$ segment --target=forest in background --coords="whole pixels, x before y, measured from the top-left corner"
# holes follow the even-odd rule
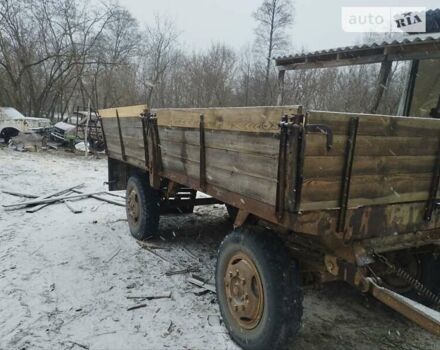
[[[152,23],[139,23],[126,8],[112,2],[93,4],[86,0],[0,0],[0,106],[14,107],[28,116],[48,117],[54,119],[72,112],[78,106],[88,106],[89,100],[93,109],[146,103],[152,107],[197,107],[275,105],[277,97],[277,72],[272,57],[294,53],[292,47],[295,36],[292,25],[295,19],[294,3],[290,0],[263,0],[253,14],[255,21],[255,40],[241,50],[235,50],[224,43],[214,43],[204,50],[191,52],[185,50],[179,36],[179,30],[169,18],[157,16]],[[307,108],[357,112],[369,112],[377,84],[379,65],[370,65],[288,72],[286,76],[284,104],[302,104]],[[404,64],[395,63],[378,113],[396,114],[404,79]]]

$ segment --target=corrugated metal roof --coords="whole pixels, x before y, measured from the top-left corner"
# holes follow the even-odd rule
[[[440,37],[435,37],[429,36],[425,38],[419,37],[408,39],[410,38],[405,38],[404,40],[400,41],[395,40],[390,42],[384,41],[382,43],[378,43],[359,45],[340,47],[332,49],[322,50],[306,53],[300,53],[293,55],[283,56],[277,57],[274,59],[278,62],[279,61],[296,58],[302,58],[325,55],[328,54],[342,53],[351,52],[355,53],[358,51],[368,51],[376,49],[382,49],[388,47],[407,45],[413,45],[421,43],[433,43],[440,44]]]

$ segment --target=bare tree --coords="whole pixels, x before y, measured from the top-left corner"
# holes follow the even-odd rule
[[[175,53],[177,44],[178,33],[171,20],[162,18],[156,15],[154,24],[147,25],[144,33],[145,43],[141,53],[141,83],[144,89],[146,97],[146,101],[150,106],[153,101],[154,93],[160,91],[159,85],[163,83],[167,70],[170,66],[175,61],[176,57]]]
[[[264,103],[268,103],[267,98],[269,86],[270,71],[273,55],[281,53],[288,45],[288,36],[286,33],[287,28],[293,24],[293,5],[291,0],[264,0],[262,4],[254,14],[254,17],[258,24],[258,25],[255,31],[256,37],[256,47],[264,56],[265,60],[265,64],[263,98]]]

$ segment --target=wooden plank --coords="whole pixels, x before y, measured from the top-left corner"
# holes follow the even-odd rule
[[[82,209],[74,207],[71,203],[70,201],[65,200],[64,203],[69,210],[74,214],[77,214],[82,213]]]
[[[360,206],[393,203],[419,201],[426,201],[428,194],[432,174],[413,174],[409,175],[403,175],[381,176],[380,175],[356,176],[351,178],[349,208]],[[303,184],[301,210],[316,210],[326,208],[338,208],[338,203],[341,183],[339,177],[335,178],[311,179],[305,179]]]
[[[136,105],[134,106],[130,106],[113,108],[103,109],[99,110],[99,115],[103,118],[115,118],[116,116],[116,110],[118,110],[119,116],[121,118],[139,116],[144,110],[148,109],[148,105]]]
[[[25,193],[18,192],[5,190],[2,190],[3,193],[8,194],[14,196],[28,198],[32,198],[34,199],[39,197],[36,195]]]
[[[97,192],[80,194],[76,195],[64,196],[53,197],[42,199],[37,199],[39,198],[29,201],[20,203],[16,203],[4,205],[1,205],[6,208],[18,207],[30,205],[44,204],[57,202],[58,201],[63,201],[67,200],[76,199],[86,198],[96,194],[102,194],[102,190],[101,192]]]
[[[438,144],[438,137],[428,137],[420,135],[400,137],[396,136],[390,137],[362,135],[358,135],[356,145],[356,156],[400,156],[433,155],[435,149]],[[307,134],[306,148],[305,153],[306,157],[321,156],[334,156],[343,155],[345,151],[346,136],[340,135],[335,135],[333,139],[333,147],[329,152],[326,147],[326,136],[321,134],[313,133],[315,134]]]
[[[35,199],[36,200],[41,200],[65,194],[73,190],[74,189],[84,186],[84,184],[81,184],[67,188],[66,189],[53,192],[46,195],[41,196]],[[29,213],[33,213],[38,211],[46,207],[48,205],[46,204],[40,204],[27,209],[26,212]]]
[[[393,156],[355,156],[352,172],[352,176],[369,175],[380,175],[385,176],[403,174],[418,174],[429,173],[434,167],[436,156],[403,156],[399,157]],[[341,175],[344,164],[344,156],[339,156],[335,157],[329,156],[321,156],[317,157],[306,157],[304,164],[304,175],[307,179],[337,177]]]
[[[231,131],[217,130],[205,130],[205,134],[206,138],[205,142],[207,147],[241,152],[253,154],[273,155],[278,156],[279,139],[279,135],[275,133],[247,133]],[[167,141],[179,143],[185,143],[190,145],[199,146],[199,132],[193,129],[185,128],[178,128],[160,127],[159,132],[161,141]]]
[[[438,137],[440,133],[440,120],[429,118],[397,117],[393,116],[375,115],[348,113],[343,113],[316,111],[308,111],[306,118],[306,122],[310,124],[324,124],[330,127],[335,135],[347,135],[348,131],[348,120],[352,117],[359,117],[360,121],[358,135],[379,136],[409,136],[411,137],[423,135],[425,137]]]
[[[206,166],[214,169],[218,169],[256,177],[265,178],[270,181],[276,181],[277,171],[277,156],[270,156],[242,153],[234,151],[225,150],[206,147]],[[183,160],[188,160],[199,163],[200,156],[199,147],[182,143],[175,143],[162,140],[161,149],[163,155],[169,155],[175,158],[179,158]]]
[[[276,187],[276,178],[271,180],[263,178],[259,178],[245,174],[228,171],[219,168],[207,167],[207,183],[221,187],[225,189],[257,200],[266,203],[274,205],[275,201]],[[189,160],[179,158],[163,153],[162,156],[163,167],[165,172],[175,172],[192,179],[198,181],[199,177],[199,163]]]
[[[153,110],[157,115],[159,126],[195,128],[199,128],[200,115],[203,114],[205,119],[205,129],[226,130],[230,130],[246,132],[261,132],[278,133],[279,129],[278,124],[282,116],[287,114],[290,115],[296,114],[301,110],[301,106],[281,106],[279,107],[242,107],[220,108],[187,108],[161,109]]]

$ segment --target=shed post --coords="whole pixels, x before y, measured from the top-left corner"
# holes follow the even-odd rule
[[[284,88],[285,70],[283,69],[278,71],[278,89],[277,106],[279,106],[283,104],[284,100]]]
[[[388,60],[386,60],[382,62],[378,79],[377,89],[376,92],[370,112],[372,114],[376,113],[381,101],[384,92],[387,85],[393,62]]]

